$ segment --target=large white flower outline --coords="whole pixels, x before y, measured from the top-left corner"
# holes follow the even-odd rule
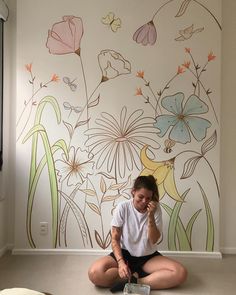
[[[92,154],[87,152],[86,150],[82,150],[81,148],[77,148],[76,151],[74,146],[72,146],[69,151],[69,155],[67,159],[65,155],[66,154],[62,154],[62,160],[59,160],[61,159],[55,161],[55,165],[59,179],[59,182],[62,182],[67,179],[67,185],[70,186],[74,185],[75,186],[78,184],[82,184],[87,177],[88,175],[92,175],[93,173],[94,162],[90,160],[92,160]]]
[[[121,178],[125,177],[126,169],[132,171],[135,167],[139,170],[141,170],[142,166],[140,158],[140,150],[147,144],[154,148],[160,148],[159,144],[152,137],[157,134],[156,130],[153,125],[155,121],[153,118],[143,116],[144,111],[139,109],[134,111],[128,116],[126,107],[123,107],[121,111],[119,120],[110,114],[105,112],[101,113],[101,118],[94,120],[99,127],[89,129],[84,133],[90,137],[84,144],[90,148],[90,152],[98,156],[96,164],[96,168],[99,169],[105,164],[109,173],[114,169],[117,177],[118,173]]]

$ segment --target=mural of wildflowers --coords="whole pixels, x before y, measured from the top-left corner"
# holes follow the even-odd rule
[[[59,73],[49,73],[49,79],[42,83],[34,71],[34,63],[26,63],[25,70],[31,95],[24,99],[18,111],[16,140],[18,146],[30,146],[28,157],[29,162],[26,216],[27,242],[31,248],[39,247],[37,233],[34,228],[34,220],[41,188],[46,182],[48,187],[46,198],[50,208],[51,248],[109,249],[111,244],[110,222],[114,210],[119,202],[130,199],[133,180],[139,175],[154,175],[159,189],[160,201],[166,225],[166,231],[160,245],[171,251],[216,251],[216,239],[217,216],[211,202],[218,202],[220,198],[217,170],[214,161],[218,148],[219,112],[214,99],[214,86],[207,77],[213,72],[212,68],[218,61],[213,49],[204,47],[205,56],[199,54],[191,42],[203,34],[207,34],[207,24],[214,24],[217,32],[222,29],[219,20],[211,11],[211,6],[207,7],[200,1],[170,1],[152,1],[153,17],[147,16],[148,21],[133,32],[135,25],[127,26],[125,15],[116,16],[117,11],[99,14],[96,21],[100,30],[105,30],[110,39],[102,42],[102,36],[93,41],[99,44],[93,51],[89,49],[87,33],[92,29],[82,12],[80,16],[70,15],[50,19],[50,24],[42,44],[47,52],[47,59],[58,63]],[[187,24],[173,32],[173,42],[182,48],[176,63],[167,64],[165,74],[155,76],[149,66],[149,61],[154,61],[151,50],[159,47],[162,40],[158,25],[163,14],[173,17],[177,21],[191,13],[191,6],[198,7],[198,11],[207,13],[208,23]],[[129,50],[129,46],[147,56],[147,61],[143,63]],[[212,182],[212,188],[216,195],[209,190],[201,175],[203,170]],[[195,234],[199,226],[205,228],[201,236],[201,246],[196,243]],[[73,61],[74,67],[69,74],[63,68],[69,59]],[[125,31],[129,33],[129,39],[122,43],[113,41],[123,37]],[[65,99],[58,89],[66,90],[69,95]]]

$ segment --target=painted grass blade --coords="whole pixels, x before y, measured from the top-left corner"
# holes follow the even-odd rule
[[[195,222],[198,216],[201,211],[201,209],[199,209],[190,219],[188,223],[186,228],[186,232],[188,239],[190,242],[191,245],[192,232],[192,229]]]
[[[38,106],[35,118],[34,126],[28,133],[25,138],[24,137],[23,143],[30,137],[32,136],[31,157],[31,162],[29,180],[28,196],[27,211],[27,233],[30,245],[34,248],[36,247],[32,237],[31,228],[31,219],[34,196],[34,193],[32,196],[32,191],[36,192],[35,191],[36,187],[32,190],[32,186],[33,182],[37,187],[38,177],[37,179],[36,177],[37,181],[35,181],[35,176],[37,168],[37,150],[38,136],[40,131],[44,131],[44,127],[40,124],[42,113],[46,104],[49,103],[51,104],[55,112],[58,124],[61,120],[61,114],[59,106],[55,98],[51,96],[45,96],[41,101]]]
[[[47,163],[51,194],[52,212],[52,222],[53,242],[53,246],[56,247],[57,239],[58,214],[58,191],[56,174],[52,152],[47,134],[45,128],[40,124],[33,127],[28,133],[24,139],[25,142],[29,137],[34,135],[35,133],[39,133],[42,139],[45,152],[46,162]],[[31,247],[35,248],[35,244],[32,238],[31,227],[31,219],[34,196],[38,180],[38,178],[35,178],[35,186],[33,191],[30,186],[28,200],[27,214],[28,218],[27,219],[27,232],[29,240]]]
[[[206,246],[206,251],[211,252],[214,250],[214,226],[213,217],[209,203],[206,195],[202,187],[199,182],[197,182],[201,191],[201,192],[204,202],[206,212],[207,224],[207,229]]]
[[[71,208],[72,212],[74,215],[78,224],[83,242],[84,247],[87,248],[88,246],[92,247],[92,243],[89,229],[88,225],[81,210],[77,204],[64,193],[65,192],[60,191],[61,196],[64,198],[70,208]]]
[[[189,251],[191,250],[191,246],[189,241],[187,237],[186,236],[186,232],[183,224],[180,218],[178,217],[176,229],[176,232],[179,243],[181,242],[181,250],[184,251]],[[170,217],[172,214],[173,209],[171,208],[167,205],[163,203],[161,203],[161,205],[165,210]],[[176,247],[173,251],[177,251],[178,250],[176,245]],[[176,244],[176,243],[177,242],[171,244],[177,245]],[[168,246],[169,244],[169,238],[168,240]],[[181,237],[185,237],[184,239]],[[169,246],[168,248],[170,249]]]
[[[41,121],[42,113],[47,103],[51,104],[55,112],[58,124],[61,122],[61,115],[60,108],[58,104],[56,99],[52,96],[45,96],[40,102],[37,109],[35,117],[34,126],[35,126],[39,125]],[[29,180],[29,189],[30,189],[36,172],[37,160],[37,147],[38,137],[38,133],[35,133],[32,139],[31,156],[31,164]]]
[[[45,154],[37,167],[34,179],[33,180],[30,190],[28,194],[27,213],[27,218],[26,222],[27,226],[27,233],[30,243],[31,247],[35,248],[36,247],[33,240],[32,236],[31,227],[32,214],[32,210],[34,199],[35,194],[38,182],[43,169],[47,163],[46,156]],[[68,150],[66,144],[64,140],[58,140],[52,147],[52,154],[56,153],[58,150],[62,149],[66,156],[68,157]]]
[[[68,217],[71,207],[70,203],[68,202],[66,202],[61,216],[60,221],[59,229],[60,233],[64,234],[64,239],[65,245],[67,245],[66,236],[66,228]],[[88,244],[88,237],[89,239],[90,244],[89,246],[93,247],[89,229],[88,226],[84,226],[83,223],[86,224],[87,224],[83,214],[82,211],[81,211],[79,216],[82,214],[82,216],[83,217],[78,217],[85,221],[77,224],[80,226],[80,223],[82,228],[86,228],[88,229],[84,231],[83,232],[81,228],[81,234],[82,236],[84,245],[87,244]],[[73,201],[79,188],[81,185],[80,183],[72,192],[69,197],[66,194],[66,197]],[[75,216],[75,212],[71,212],[74,214]],[[85,233],[84,236],[82,233]],[[75,204],[77,207],[76,203]]]
[[[169,249],[172,250],[176,250],[177,246],[176,245],[176,229],[180,211],[182,206],[184,202],[176,202],[174,206],[171,214],[170,219],[168,230],[168,241]],[[183,250],[184,247],[185,251],[187,246],[187,250],[191,250],[191,246],[188,240],[185,230],[179,233],[179,236],[180,250]],[[185,191],[181,197],[183,201],[184,200],[190,189],[189,189]]]

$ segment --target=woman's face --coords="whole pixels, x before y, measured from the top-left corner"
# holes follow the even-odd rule
[[[132,192],[133,198],[133,202],[134,206],[139,212],[144,213],[147,211],[147,207],[149,202],[152,201],[153,193],[152,191],[145,188],[141,188],[137,190],[133,189]]]

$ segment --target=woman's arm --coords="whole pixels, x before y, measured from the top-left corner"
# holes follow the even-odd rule
[[[123,257],[121,248],[120,244],[121,232],[121,228],[113,226],[112,227],[112,241],[111,243],[113,252],[116,258],[118,265],[118,272],[120,277],[123,278],[130,278],[131,274],[130,270]]]
[[[161,235],[160,231],[159,230],[156,225],[154,215],[157,207],[157,203],[152,201],[151,201],[148,206],[147,211],[148,209],[148,237],[149,241],[153,244],[156,244],[159,239]]]
[[[112,227],[112,239],[111,243],[112,249],[118,263],[119,263],[119,261],[123,260],[123,257],[120,244],[121,232],[121,228],[113,226]]]

